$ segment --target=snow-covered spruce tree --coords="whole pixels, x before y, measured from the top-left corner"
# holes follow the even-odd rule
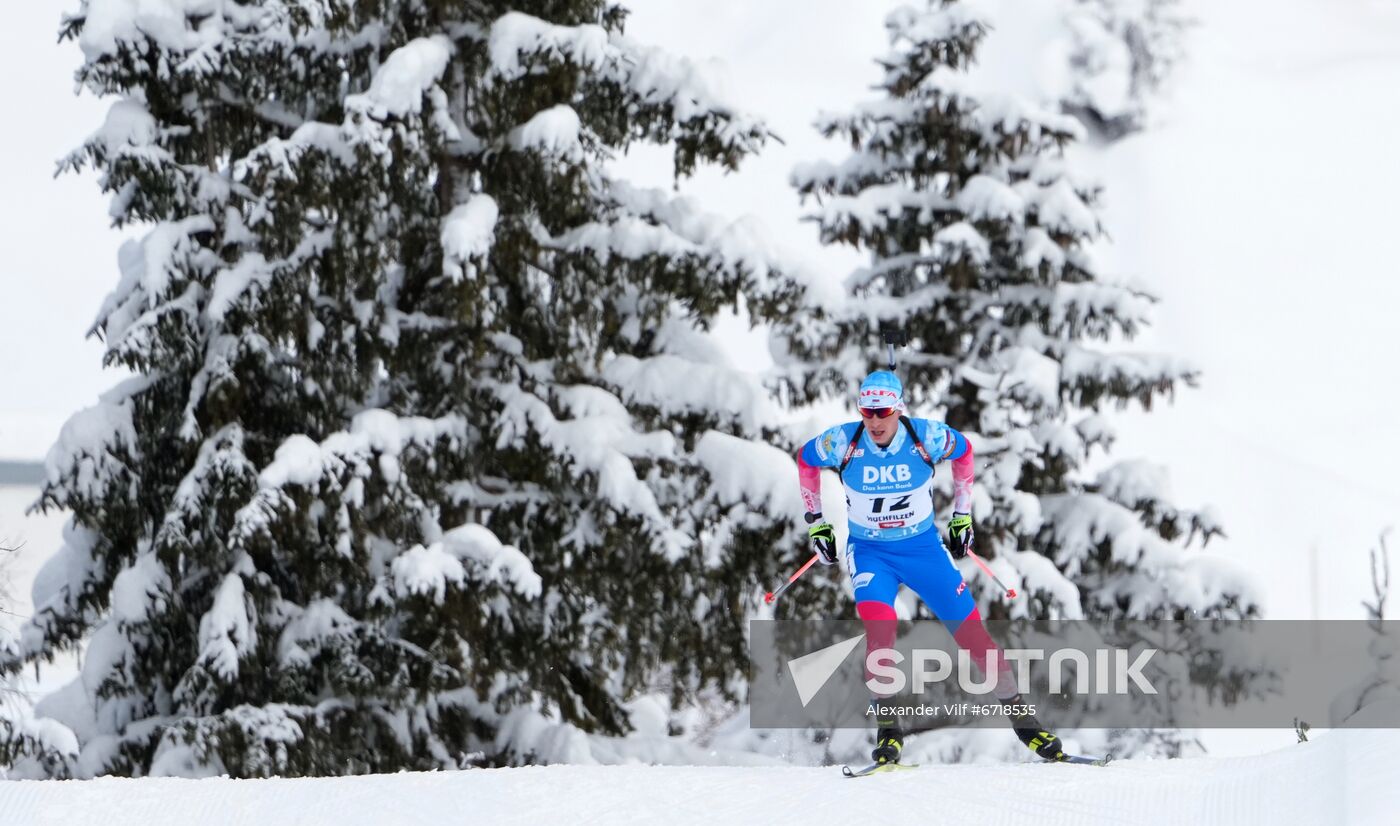
[[[731,107],[689,63],[624,38],[622,9],[602,1],[342,3],[337,0],[227,4],[88,0],[65,27],[87,56],[77,78],[92,92],[117,97],[104,126],[67,163],[98,170],[118,224],[149,224],[145,239],[122,248],[120,280],[93,328],[106,341],[107,360],[136,374],[68,423],[50,455],[41,506],[73,511],[64,546],[35,584],[36,616],[0,664],[6,672],[88,640],[82,679],[38,708],[67,729],[9,727],[0,750],[23,773],[45,776],[225,772],[236,776],[329,774],[456,766],[473,750],[496,762],[577,758],[581,731],[625,732],[628,693],[661,680],[679,697],[709,685],[725,691],[745,670],[744,610],[778,572],[774,544],[790,537],[796,478],[786,454],[766,446],[769,398],[759,385],[730,369],[706,335],[711,318],[742,300],[756,319],[775,319],[799,304],[800,288],[771,271],[758,233],[702,215],[691,203],[610,179],[603,162],[635,140],[673,142],[677,175],[709,161],[733,168],[768,137],[764,125]]]
[[[851,275],[849,308],[829,320],[826,334],[794,338],[792,387],[801,398],[841,390],[883,354],[877,327],[891,323],[909,332],[912,346],[899,358],[911,406],[978,434],[978,547],[1023,578],[1031,599],[992,607],[991,616],[1180,618],[1247,615],[1255,610],[1248,585],[1184,546],[1221,532],[1211,516],[1171,506],[1162,469],[1139,461],[1118,462],[1090,479],[1083,475],[1092,448],[1108,449],[1114,432],[1101,410],[1136,400],[1146,407],[1195,373],[1176,358],[1123,351],[1121,343],[1146,323],[1153,300],[1145,291],[1100,277],[1086,248],[1102,231],[1094,209],[1096,189],[1073,174],[1061,151],[1083,131],[1074,119],[1039,110],[1016,99],[969,90],[963,73],[987,27],[967,7],[935,1],[925,12],[903,7],[886,20],[895,50],[885,60],[884,97],[847,115],[825,116],[818,125],[825,135],[849,138],[855,153],[843,162],[806,164],[794,172],[795,186],[822,203],[815,216],[825,241],[868,248],[874,263]],[[817,356],[824,367],[803,370]]]
[[[1085,469],[1095,448],[1107,453],[1114,435],[1103,409],[1136,401],[1147,408],[1195,373],[1177,358],[1131,352],[1124,345],[1147,321],[1153,298],[1139,288],[1106,280],[1097,273],[1087,246],[1103,233],[1094,209],[1097,190],[1070,169],[1062,149],[1084,131],[1075,119],[969,87],[966,69],[988,27],[968,6],[936,0],[922,11],[903,6],[886,19],[894,51],[882,60],[884,96],[847,114],[823,116],[818,125],[823,134],[849,139],[854,151],[844,162],[806,164],[794,171],[794,186],[821,204],[814,216],[825,242],[851,244],[871,252],[872,264],[849,276],[849,308],[803,326],[789,341],[790,388],[798,399],[847,392],[860,375],[884,359],[878,328],[893,324],[911,336],[899,363],[912,413],[932,415],[974,435],[978,465],[974,504],[979,550],[1023,596],[1009,603],[978,574],[968,573],[987,617],[1176,619],[1251,616],[1257,612],[1252,586],[1227,563],[1198,554],[1193,546],[1221,533],[1209,511],[1191,512],[1170,504],[1165,469],[1137,459],[1112,463],[1096,474]]]
[[[1119,138],[1143,128],[1153,96],[1159,91],[1183,56],[1183,42],[1189,22],[1178,0],[1078,0],[1069,9],[1066,20],[1071,39],[1069,58],[1070,85],[1061,102],[1067,110],[1108,140]]]

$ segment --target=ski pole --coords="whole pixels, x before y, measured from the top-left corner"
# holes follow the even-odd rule
[[[819,560],[819,556],[815,554],[785,582],[774,591],[766,593],[765,598],[765,604],[772,604],[800,577],[815,563]]]
[[[1008,599],[1014,599],[1017,595],[1017,591],[1013,588],[1009,588],[997,577],[986,563],[974,552],[969,549],[968,554],[995,583],[1005,591]]]

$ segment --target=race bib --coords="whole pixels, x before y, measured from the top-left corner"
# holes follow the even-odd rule
[[[848,508],[848,519],[854,528],[865,529],[857,532],[869,536],[876,532],[904,533],[908,529],[918,526],[933,516],[933,503],[929,486],[925,484],[911,491],[868,494],[847,488]]]

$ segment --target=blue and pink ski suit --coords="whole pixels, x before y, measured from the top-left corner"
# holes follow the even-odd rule
[[[951,464],[954,512],[970,513],[974,474],[972,447],[961,433],[941,422],[915,417],[897,428],[892,440],[882,448],[857,421],[834,426],[805,444],[797,456],[803,503],[809,513],[821,512],[820,469],[838,469],[845,489],[850,539],[846,559],[859,615],[866,624],[869,651],[892,646],[895,634],[895,597],[901,584],[909,586],[944,624],[960,646],[970,651],[978,665],[1008,677],[1008,667],[983,625],[980,613],[960,571],[945,551],[936,522],[933,499],[934,466],[945,461]],[[998,696],[1014,692],[1009,681],[998,680]]]

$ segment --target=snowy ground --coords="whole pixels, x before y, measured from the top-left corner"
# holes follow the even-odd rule
[[[1393,736],[1379,731],[1342,732],[1254,758],[1119,762],[1104,768],[1049,765],[943,766],[846,781],[835,768],[560,766],[307,780],[169,779],[0,783],[0,822],[9,826],[102,823],[106,826],[160,826],[164,824],[383,826],[387,824],[550,824],[780,824],[935,823],[945,826],[1136,824],[1270,824],[1333,824],[1356,825],[1393,823],[1397,804]]]

